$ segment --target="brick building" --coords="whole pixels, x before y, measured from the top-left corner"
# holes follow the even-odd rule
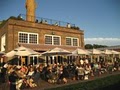
[[[16,18],[17,17],[11,17],[3,23],[1,23],[0,28],[0,51],[7,53],[8,52],[12,50],[20,45],[27,47],[39,52],[43,52],[49,50],[53,48],[58,47],[71,51],[72,51],[78,48],[84,48],[84,31],[79,29],[78,27],[75,27],[75,25],[68,23],[55,20],[48,19],[42,18],[37,18],[35,14],[36,7],[36,3],[35,0],[26,0],[26,6],[25,4],[26,10],[26,15],[21,15]]]
[[[0,51],[8,52],[12,50],[18,46],[18,44],[21,45],[25,46],[34,50],[41,52],[51,49],[55,47],[58,47],[69,50],[71,51],[76,49],[77,48],[84,48],[84,32],[81,30],[79,30],[67,27],[57,26],[48,24],[40,23],[36,23],[23,20],[12,19],[8,19],[4,25],[0,28]]]
[[[20,20],[16,18],[9,18],[2,26],[1,24],[0,31],[0,51],[6,52],[6,53],[12,50],[20,45],[27,47],[39,52],[43,52],[54,48],[57,47],[59,47],[67,50],[72,51],[78,48],[84,48],[84,34],[83,30],[78,29],[70,27],[63,26],[57,25],[57,26],[52,24],[46,23],[32,22],[24,20]]]

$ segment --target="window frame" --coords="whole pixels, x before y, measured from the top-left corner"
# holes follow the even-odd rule
[[[27,40],[28,38],[27,43],[28,44],[38,44],[39,42],[38,43],[39,37],[38,33],[25,32],[18,32],[18,41],[19,43],[23,43],[25,42],[20,42],[20,37],[19,39],[20,34],[27,34],[27,38],[28,36]],[[37,36],[37,40],[36,43],[30,43],[30,33],[32,35],[36,35]]]
[[[76,45],[73,45],[73,40],[76,39],[77,39],[77,45],[76,46],[79,46],[79,38],[73,37],[67,37],[64,39],[70,38],[71,40],[71,45],[67,45],[67,40],[66,43],[67,46],[74,46]]]
[[[44,36],[44,41],[46,37],[47,36],[51,36],[52,38],[52,44],[47,44],[46,43],[46,40],[45,43],[46,45],[50,45],[55,45],[54,42],[54,37],[59,37],[59,45],[61,45],[61,36],[56,35],[52,35],[46,34]]]

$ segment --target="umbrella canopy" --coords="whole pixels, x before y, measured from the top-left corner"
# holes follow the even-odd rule
[[[71,53],[74,55],[89,55],[91,52],[87,50],[83,49],[80,49],[78,48]]]
[[[6,57],[11,57],[15,56],[15,51],[13,50],[5,54]]]
[[[120,54],[120,52],[114,50],[110,51],[113,53],[111,54]]]
[[[19,56],[26,56],[38,54],[40,53],[34,51],[31,49],[21,46],[22,47],[19,47],[5,54],[7,55],[4,56],[8,57],[12,57],[16,55]]]
[[[97,54],[98,55],[104,53],[100,50],[96,49],[93,49],[91,50],[92,54]]]
[[[107,49],[103,51],[103,53],[108,55],[113,53],[111,52],[113,51]]]
[[[46,56],[53,55],[60,55],[71,54],[71,52],[61,48],[56,47],[56,48],[49,50],[41,54]]]

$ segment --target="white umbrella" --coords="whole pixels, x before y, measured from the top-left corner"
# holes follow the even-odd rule
[[[103,53],[108,55],[112,54],[112,51],[107,49],[103,51]]]
[[[15,56],[15,51],[13,50],[5,54],[6,57],[11,57]]]
[[[16,48],[14,51],[16,51],[16,55],[21,56],[26,56],[39,54],[40,53],[36,52],[33,50],[32,49],[21,46],[21,47]]]
[[[111,50],[106,49],[102,52],[106,55],[106,58],[104,57],[106,60],[112,60],[113,62],[113,57],[110,56],[113,54]]]
[[[78,56],[81,55],[81,56],[85,55],[89,55],[91,52],[87,50],[83,49],[80,49],[78,48],[72,52],[73,57],[74,56]],[[76,63],[80,61],[78,60],[81,58],[77,57],[78,59],[77,58]]]
[[[114,50],[110,51],[113,53],[111,54],[120,54],[120,52]]]
[[[45,56],[56,55],[62,55],[71,54],[71,52],[61,48],[56,47],[56,48],[49,50],[41,54]]]
[[[92,54],[97,54],[98,55],[104,53],[100,50],[96,49],[93,49],[91,50]]]
[[[113,57],[112,58],[113,62],[115,60],[116,62],[116,58],[115,55],[119,55],[120,53],[120,52],[113,50],[111,50]]]
[[[41,54],[45,56],[58,55],[65,55],[70,54],[72,53],[64,49],[56,47],[56,48],[49,50]],[[58,64],[57,66],[57,72],[58,72]],[[58,62],[58,57],[57,59],[57,64]],[[58,73],[57,73],[57,77],[58,77]]]
[[[16,55],[19,56],[27,56],[35,54],[39,54],[39,53],[34,51],[31,49],[21,46],[22,47],[19,47],[5,54],[7,55],[4,56],[8,57],[12,57]]]
[[[92,51],[91,49],[92,55],[97,55],[97,60],[99,63],[99,54],[100,56],[103,52],[100,50],[96,49],[92,49]],[[93,58],[93,56],[91,56],[91,61]]]
[[[77,55],[89,55],[91,52],[87,50],[83,49],[80,49],[78,48],[72,52],[73,56],[74,54]]]

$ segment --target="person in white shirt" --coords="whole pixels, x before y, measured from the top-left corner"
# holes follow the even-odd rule
[[[82,66],[84,63],[84,62],[81,58],[80,63]]]

